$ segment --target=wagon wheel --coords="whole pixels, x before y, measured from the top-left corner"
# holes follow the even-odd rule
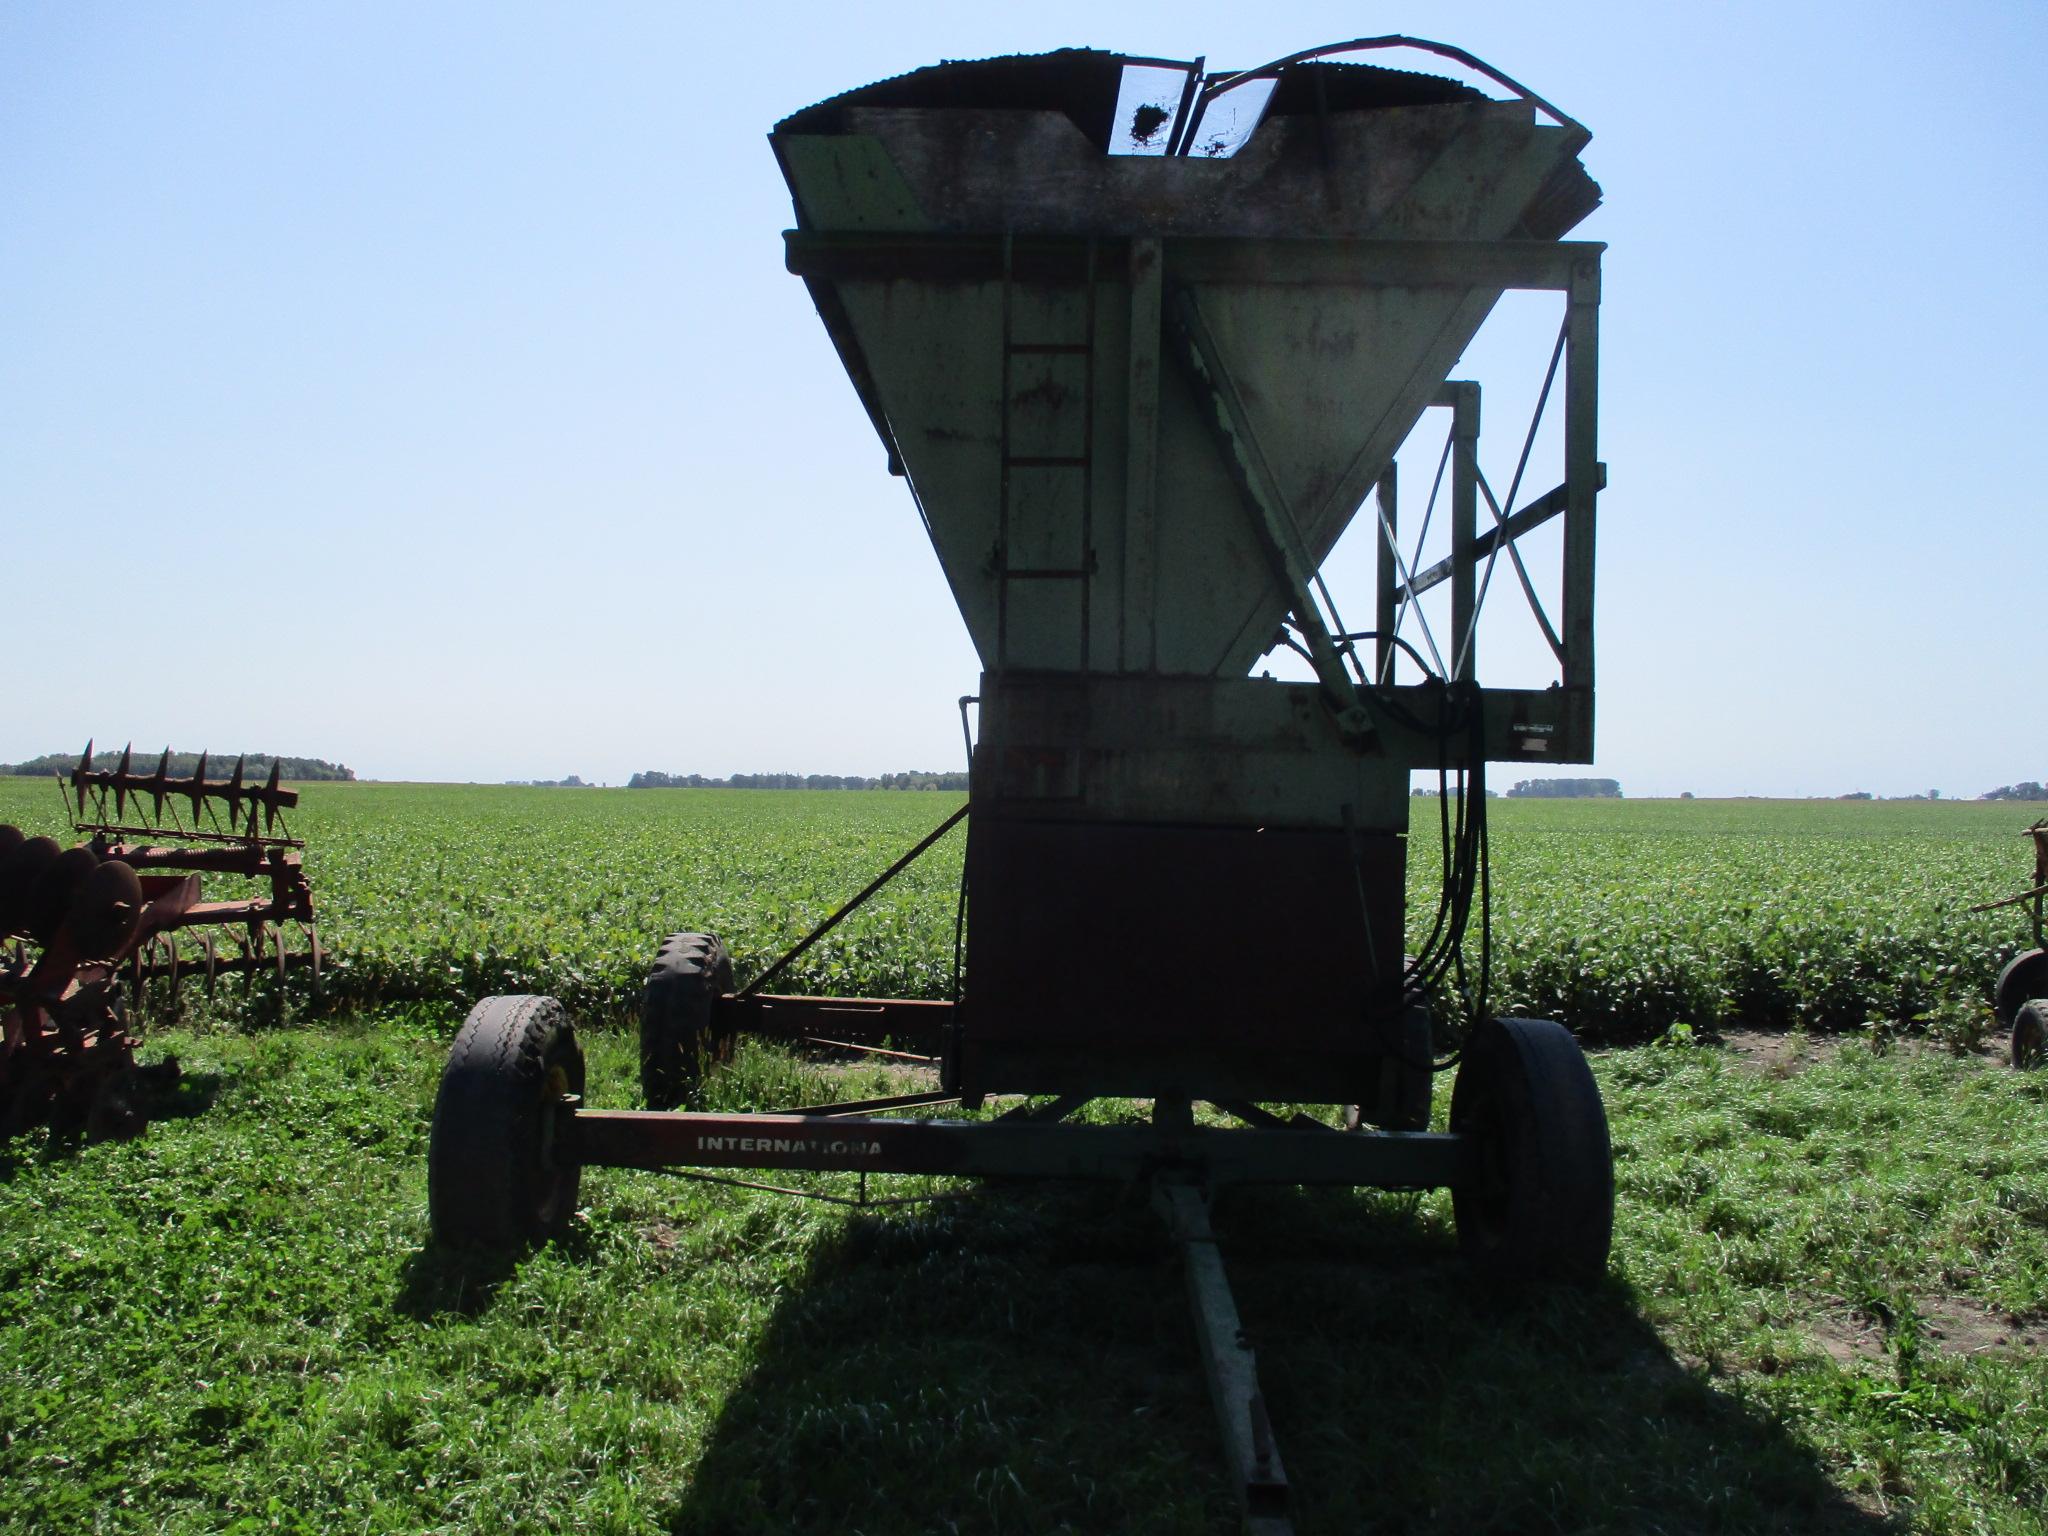
[[[435,1240],[504,1248],[560,1235],[576,1208],[581,1166],[555,1158],[556,1107],[585,1088],[584,1060],[567,1011],[551,996],[501,996],[482,999],[470,1013],[450,1053],[435,1104],[429,1150],[429,1218]]]
[[[2011,1033],[2011,1062],[2014,1067],[2024,1069],[2048,1064],[2048,999],[2033,999],[2024,1003],[2016,1010]]]
[[[1464,1052],[1451,1099],[1450,1129],[1476,1141],[1475,1172],[1452,1190],[1459,1245],[1482,1271],[1503,1280],[1558,1279],[1589,1283],[1603,1275],[1611,1243],[1613,1204],[1612,1158],[1607,1123],[1597,1084],[1575,1040],[1562,1026],[1547,1020],[1491,1020],[1475,1031]]]
[[[642,1092],[650,1109],[673,1109],[692,1096],[711,1067],[730,1060],[735,1042],[733,1032],[715,1028],[713,1015],[716,998],[733,990],[732,964],[723,942],[714,935],[679,933],[662,942],[643,991],[640,1039]]]
[[[2001,1029],[2011,1029],[2022,1004],[2034,997],[2048,997],[2048,951],[2033,949],[2018,954],[2003,967],[1997,981],[1994,996],[1994,1011]]]

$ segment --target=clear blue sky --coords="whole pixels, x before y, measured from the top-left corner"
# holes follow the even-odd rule
[[[1557,102],[1596,133],[1584,157],[1608,201],[1577,233],[1605,242],[1600,771],[1635,793],[1974,793],[2048,770],[2041,667],[2048,519],[2036,449],[2048,418],[2043,252],[2048,246],[2048,8],[2036,3],[1645,6],[758,5],[704,15],[686,6],[10,4],[0,11],[0,556],[10,648],[0,679],[0,761],[100,741],[280,750],[343,759],[367,776],[472,779],[958,766],[956,696],[973,688],[977,665],[921,532],[779,247],[790,205],[763,136],[777,118],[824,95],[934,61],[1077,44],[1243,65],[1361,32],[1408,30],[1463,45]],[[1362,623],[1371,591],[1340,558],[1338,600]]]

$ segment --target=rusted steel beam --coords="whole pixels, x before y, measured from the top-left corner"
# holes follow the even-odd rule
[[[1183,281],[1352,287],[1481,287],[1558,292],[1572,288],[1575,262],[1598,258],[1606,247],[1598,243],[1539,240],[1475,241],[1403,239],[1305,238],[1276,242],[1226,236],[1168,236],[1162,244],[1170,265]],[[1000,235],[791,231],[784,232],[786,270],[809,279],[901,281],[907,279],[973,282],[1000,280],[1003,271]],[[1049,235],[1015,243],[1013,277],[1036,280],[1070,279],[1085,268],[1086,237]],[[1131,244],[1115,237],[1097,237],[1098,250],[1108,258]],[[1102,281],[1121,269],[1105,264]]]
[[[951,815],[827,918],[740,991],[742,998],[762,994],[772,981],[938,841],[968,815],[970,806],[963,802]]]
[[[781,1112],[788,1115],[818,1118],[861,1116],[911,1108],[959,1103],[959,1095],[942,1091],[933,1091],[789,1109]]]
[[[713,1003],[715,1028],[798,1042],[826,1036],[820,1043],[868,1048],[889,1040],[925,1054],[937,1053],[954,1007],[945,1001],[847,998],[768,994],[722,996]]]
[[[1444,1133],[1334,1135],[1325,1130],[1178,1129],[1148,1125],[1065,1125],[1014,1119],[978,1122],[754,1114],[679,1113],[566,1109],[557,1132],[557,1156],[582,1165],[638,1168],[707,1167],[913,1173],[976,1177],[1026,1176],[1125,1183],[1171,1169],[1214,1185],[1244,1183],[1444,1187],[1462,1181],[1469,1152],[1464,1138]]]
[[[1975,905],[1967,909],[1970,913],[1981,913],[2024,903],[2044,895],[2048,895],[2048,884],[2043,884],[2020,894],[1997,901]]]

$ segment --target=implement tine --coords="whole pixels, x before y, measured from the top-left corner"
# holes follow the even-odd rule
[[[159,827],[162,823],[164,802],[168,789],[168,772],[169,750],[167,745],[160,756],[159,762],[151,781],[151,787],[154,801],[152,819]]]
[[[129,780],[132,752],[132,741],[125,745],[117,767],[114,797],[115,803],[114,820],[119,821],[123,818],[126,799],[130,789]]]
[[[82,820],[89,775],[92,767],[94,741],[89,738],[77,764],[69,776],[70,793],[66,799],[67,813],[71,812],[74,802],[77,809],[73,820]],[[60,770],[59,777],[60,786],[66,781]]]
[[[193,774],[184,791],[191,803],[193,827],[200,828],[208,762],[208,752],[202,751],[198,757]]]
[[[264,803],[266,833],[274,831],[278,817],[277,798],[281,773],[281,759],[273,757],[267,782]],[[254,821],[252,812],[251,832],[254,836]]]
[[[240,820],[240,806],[243,794],[243,775],[246,755],[239,756],[227,788],[227,796],[230,825]]]

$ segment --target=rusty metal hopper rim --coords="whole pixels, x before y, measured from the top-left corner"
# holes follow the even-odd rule
[[[1461,62],[1573,127],[1577,126],[1538,97],[1462,50],[1422,40],[1396,37],[1333,44],[1287,56],[1253,69],[1201,76],[1203,60],[1166,59],[1085,48],[946,61],[882,79],[830,96],[786,116],[773,127],[771,137],[793,133],[838,132],[838,110],[855,105],[941,108],[957,105],[1034,107],[1065,112],[1099,148],[1107,149],[1108,117],[1115,107],[1115,84],[1128,66],[1178,70],[1215,82],[1204,88],[1186,131],[1175,134],[1176,153],[1185,154],[1202,109],[1218,95],[1252,80],[1278,76],[1297,63],[1322,63],[1335,54],[1383,47],[1410,46]],[[1415,87],[1427,81],[1442,100],[1485,99],[1482,92],[1445,77],[1366,64],[1332,64],[1329,68],[1352,74],[1398,79]],[[1032,74],[1038,76],[1038,88],[1016,93]],[[973,101],[962,100],[961,87],[972,84],[985,88],[967,92]]]
[[[1436,41],[1399,34],[1390,34],[1335,43],[1284,56],[1258,67],[1213,79],[1201,89],[1185,127],[1176,137],[1181,153],[1192,140],[1207,106],[1219,96],[1255,80],[1274,77],[1294,65],[1324,60],[1339,54],[1402,48],[1411,48],[1451,60],[1478,73],[1547,114],[1561,126],[1590,141],[1590,131],[1542,97],[1464,49]]]

